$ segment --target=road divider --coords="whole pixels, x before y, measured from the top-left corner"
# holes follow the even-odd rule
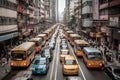
[[[55,60],[57,53],[58,45],[56,41],[56,45],[54,55],[52,63],[52,67],[50,75],[50,79],[48,80],[54,80],[52,79],[53,73],[54,68]]]
[[[57,75],[58,63],[59,56],[60,48],[60,41],[59,36],[57,39],[58,43],[57,41],[58,46],[57,47],[57,51],[56,49],[57,53],[56,52],[57,56],[56,65],[55,75],[55,79],[53,80],[57,80]]]

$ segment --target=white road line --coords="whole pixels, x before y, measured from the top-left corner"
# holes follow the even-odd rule
[[[58,46],[59,48],[59,43],[58,41],[57,51],[56,55],[57,54],[56,58],[57,56],[56,64],[55,77],[55,79],[53,80],[57,80],[57,72],[58,66],[58,62],[59,56],[58,58],[59,54],[59,51]],[[59,39],[58,38],[58,40],[59,40]]]
[[[79,64],[77,59],[73,51],[74,50],[71,50],[74,56],[75,57],[79,67],[80,72],[81,72],[84,79],[84,80],[88,80],[85,78],[85,76],[81,67]],[[71,47],[69,43],[68,41],[69,46]]]
[[[78,64],[79,66],[79,68],[81,72],[84,79],[84,80],[88,80],[85,78],[85,76],[80,65]],[[79,62],[78,61],[74,53],[72,54],[75,56],[77,63]]]
[[[55,60],[55,59],[57,52],[56,47],[57,49],[58,44],[56,44],[55,53],[54,51],[54,56],[53,60],[51,73],[50,78],[50,80],[52,80],[53,71]]]

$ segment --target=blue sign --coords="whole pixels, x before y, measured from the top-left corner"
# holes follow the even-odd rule
[[[17,32],[13,33],[0,36],[0,41],[8,40],[9,39],[15,37],[14,35],[19,33]]]

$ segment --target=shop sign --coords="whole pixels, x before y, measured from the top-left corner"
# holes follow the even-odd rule
[[[96,37],[96,33],[90,32],[90,37]]]
[[[0,36],[0,41],[2,41],[12,38],[12,34],[8,34],[6,35]]]
[[[101,32],[106,32],[106,27],[101,27]]]
[[[117,26],[118,28],[119,22],[119,17],[110,17],[110,26]]]
[[[96,38],[101,38],[103,36],[102,33],[96,33]]]
[[[18,32],[14,32],[16,33],[13,33],[13,37],[17,37],[18,36]]]
[[[111,36],[111,29],[110,28],[106,28],[106,34],[107,36]]]

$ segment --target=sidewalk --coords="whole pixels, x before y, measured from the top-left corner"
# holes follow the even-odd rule
[[[116,51],[109,49],[109,51],[113,53],[113,62],[109,62],[107,61],[105,56],[103,52],[103,54],[104,64],[107,65],[113,65],[120,66],[120,62],[117,60],[115,56],[117,55],[115,55]],[[101,49],[102,53],[104,49]]]
[[[3,66],[0,64],[0,80],[1,80],[6,76],[8,75],[11,70],[9,63],[9,62]]]

